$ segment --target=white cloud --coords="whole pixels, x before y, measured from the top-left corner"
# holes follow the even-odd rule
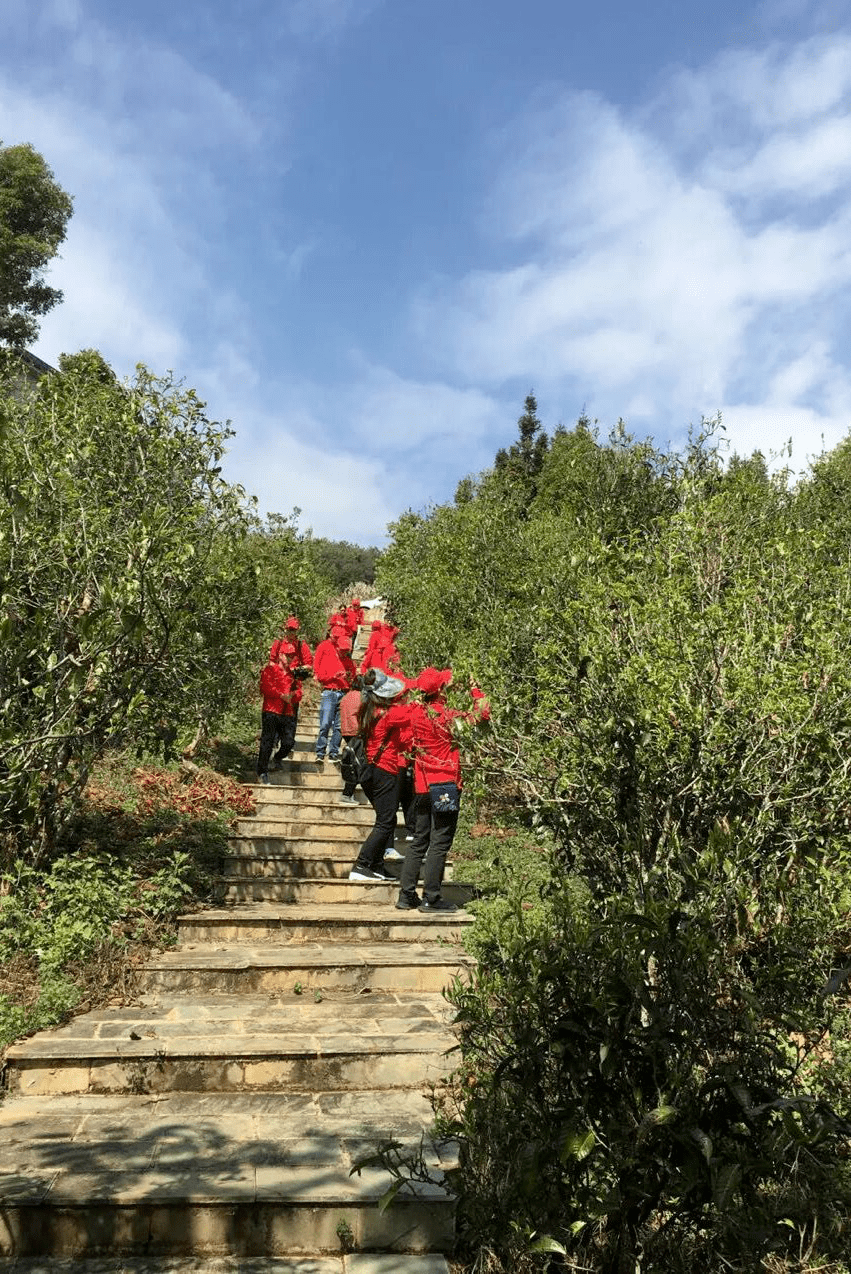
[[[288,513],[297,506],[301,511],[298,521],[301,530],[311,529],[318,535],[360,543],[384,543],[387,523],[399,514],[399,472],[394,472],[392,452],[385,461],[355,456],[338,444],[322,421],[307,411],[289,411],[277,417],[248,409],[241,419],[226,462],[227,475],[257,497],[261,511]]]
[[[400,457],[420,454],[423,459],[434,458],[438,452],[469,453],[480,443],[499,418],[497,404],[490,397],[475,389],[458,389],[446,384],[405,379],[386,367],[367,367],[360,378],[346,390],[349,406],[348,434],[352,441],[373,451],[377,449],[388,450]]]
[[[752,156],[741,151],[714,156],[706,165],[703,175],[713,186],[735,194],[765,197],[781,193],[799,201],[808,201],[831,194],[847,185],[851,179],[851,115],[821,121],[795,135],[786,134],[774,135]]]
[[[647,110],[628,116],[594,94],[567,94],[534,109],[501,139],[505,160],[489,207],[488,226],[504,265],[437,286],[415,307],[415,332],[454,373],[489,388],[521,378],[577,410],[583,406],[609,422],[630,410],[658,436],[679,434],[688,423],[722,409],[736,446],[746,450],[755,437],[775,451],[788,427],[802,456],[839,437],[850,423],[846,298],[851,270],[851,42],[845,36],[752,54],[727,55],[702,71],[679,75]]]

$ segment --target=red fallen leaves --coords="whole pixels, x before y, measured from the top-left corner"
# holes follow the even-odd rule
[[[188,781],[182,776],[171,771],[147,768],[138,768],[133,771],[133,780],[138,790],[138,812],[147,814],[172,810],[201,820],[221,813],[231,817],[253,814],[255,809],[253,796],[250,790],[234,780],[211,771],[198,773]],[[86,794],[91,804],[104,809],[124,806],[124,800],[118,793],[96,783],[90,783]]]

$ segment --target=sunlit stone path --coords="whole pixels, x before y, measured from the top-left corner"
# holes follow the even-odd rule
[[[256,816],[239,822],[224,864],[220,906],[181,917],[178,947],[151,958],[145,969],[139,1006],[90,1012],[9,1050],[0,1116],[0,1254],[9,1270],[198,1274],[238,1270],[285,1274],[445,1274],[454,1234],[454,1205],[440,1181],[450,1150],[429,1141],[432,1114],[427,1091],[451,1065],[449,1011],[440,990],[468,963],[457,940],[471,918],[464,910],[444,917],[395,910],[396,884],[350,882],[347,874],[372,817],[368,805],[341,805],[339,767],[313,759],[316,715],[304,708],[295,752],[269,785],[255,788]],[[383,1213],[377,1205],[392,1179],[378,1167],[351,1176],[353,1163],[386,1137],[418,1146],[423,1132],[434,1181],[402,1191]],[[463,889],[449,884],[446,895],[464,902]]]

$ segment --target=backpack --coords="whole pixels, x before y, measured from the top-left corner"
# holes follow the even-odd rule
[[[347,784],[361,784],[363,780],[369,773],[371,766],[367,758],[363,739],[356,735],[348,741],[340,759],[340,773]]]

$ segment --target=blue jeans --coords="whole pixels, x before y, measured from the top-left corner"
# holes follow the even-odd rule
[[[319,714],[319,728],[316,749],[317,758],[321,760],[325,755],[327,745],[329,749],[329,756],[336,759],[339,755],[341,734],[339,706],[344,694],[344,690],[324,689],[321,694]]]

